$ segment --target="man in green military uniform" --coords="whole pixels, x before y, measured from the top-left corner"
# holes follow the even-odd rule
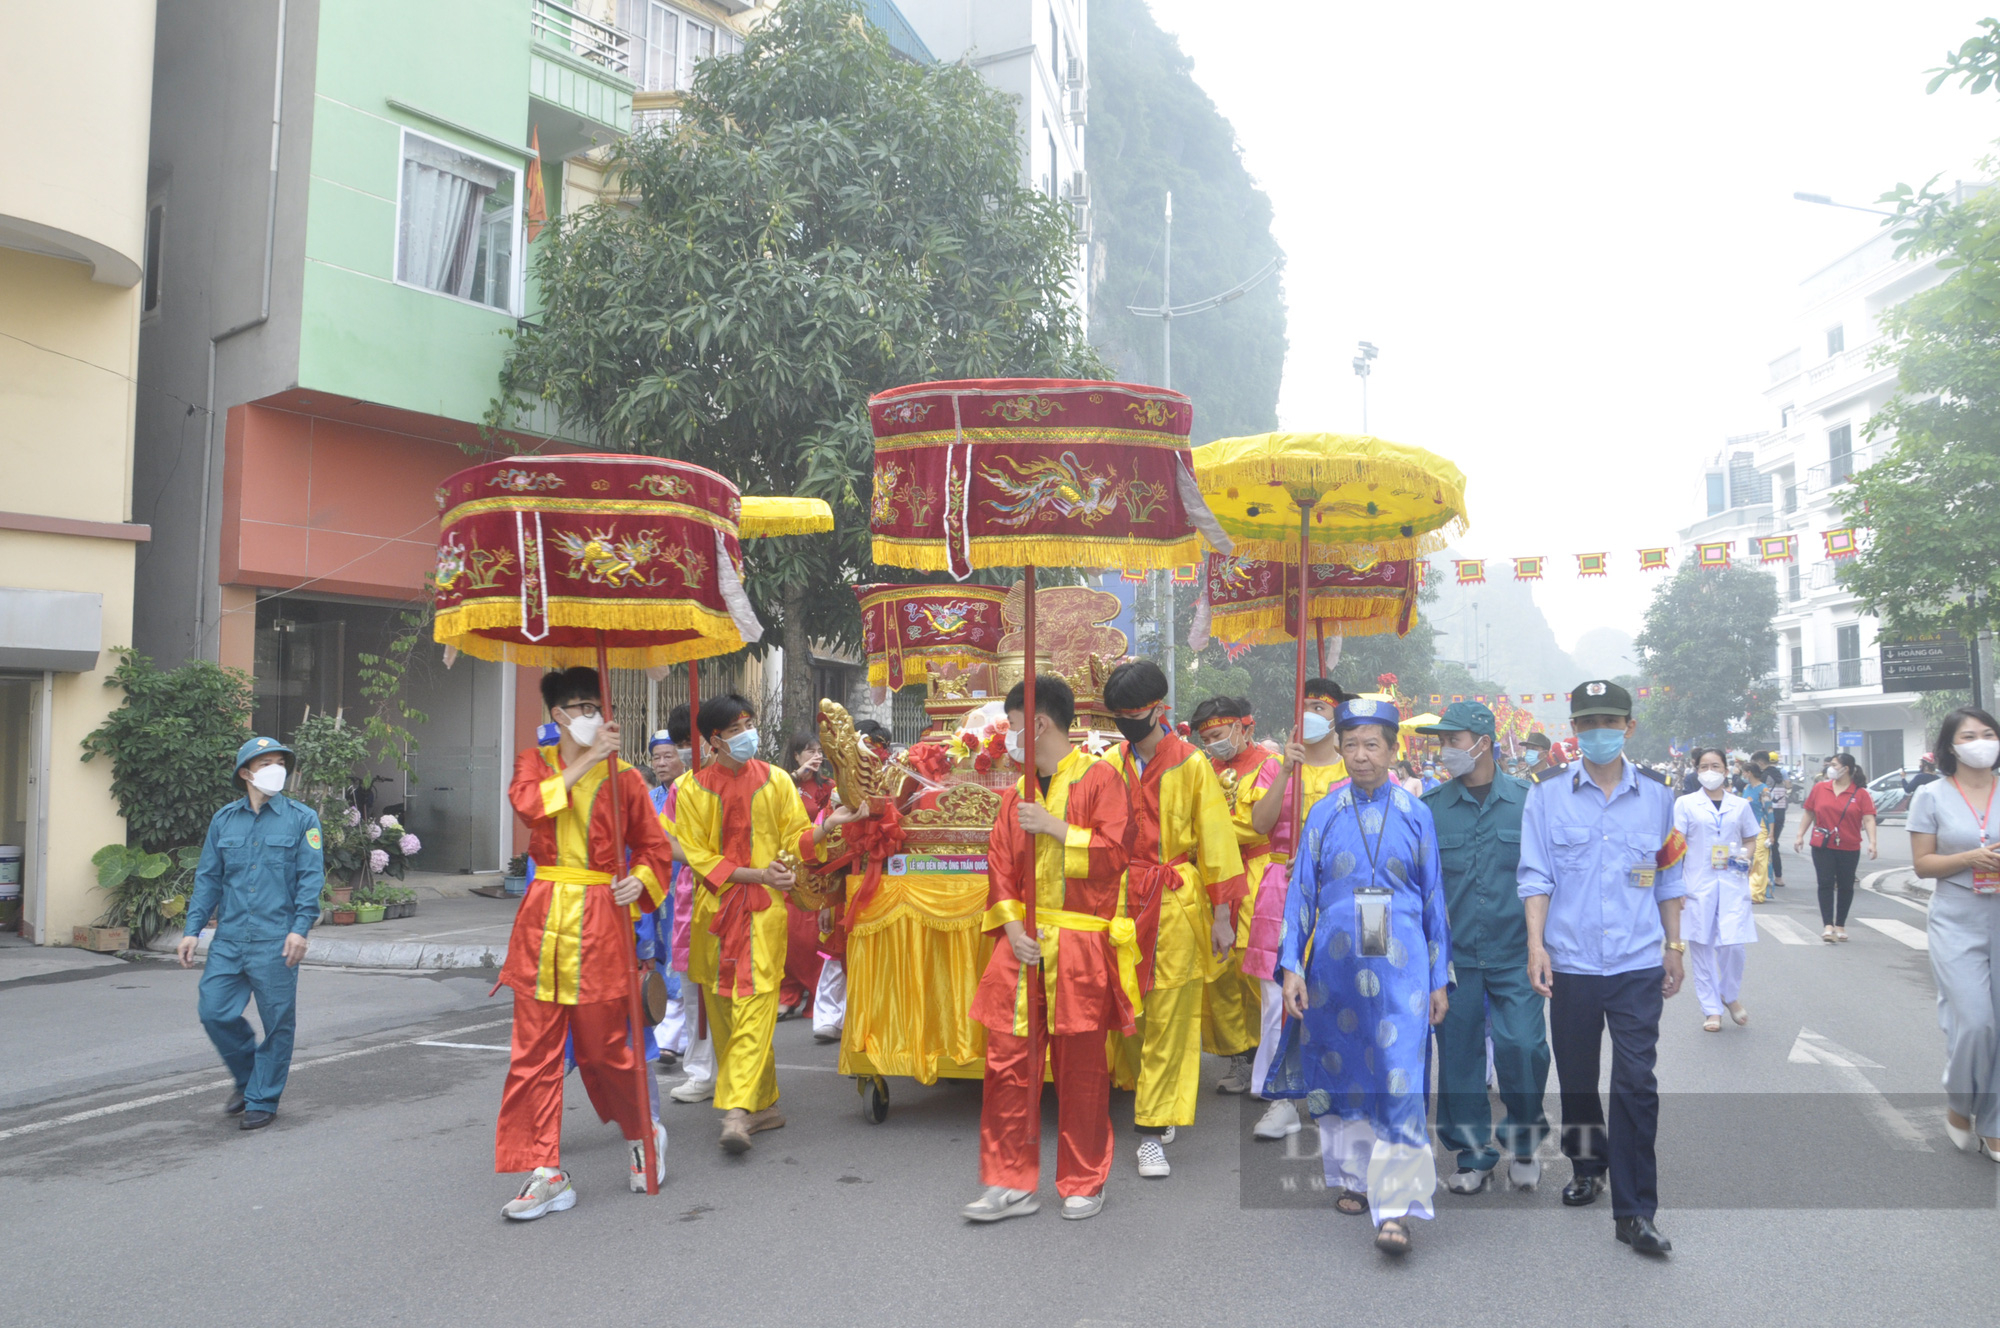
[[[202,850],[177,952],[183,968],[193,965],[199,932],[214,918],[216,924],[199,987],[198,1008],[200,1020],[236,1082],[224,1113],[241,1116],[240,1129],[253,1130],[272,1123],[288,1075],[294,1041],[297,967],[307,951],[307,935],[318,918],[323,872],[321,825],[314,810],[283,795],[293,752],[274,738],[256,737],[237,752],[235,781],[246,795],[214,814]],[[259,1044],[242,1012],[253,995],[265,1033]]]
[[[1511,1157],[1509,1179],[1515,1187],[1533,1189],[1541,1171],[1534,1152],[1549,1130],[1543,1104],[1550,1064],[1543,1000],[1528,983],[1526,915],[1516,883],[1527,783],[1497,771],[1494,760],[1495,719],[1485,704],[1452,702],[1439,722],[1420,731],[1441,737],[1440,765],[1451,778],[1422,797],[1432,813],[1440,848],[1456,982],[1446,1017],[1437,1029],[1439,1073],[1438,1133],[1446,1145],[1459,1151],[1459,1169],[1445,1183],[1454,1193],[1473,1194],[1484,1190],[1504,1148]],[[1506,1115],[1496,1137],[1487,1091],[1487,1038],[1490,1025],[1496,1076]]]

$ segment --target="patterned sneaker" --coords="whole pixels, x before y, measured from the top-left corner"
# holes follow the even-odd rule
[[[1137,1150],[1137,1164],[1139,1176],[1149,1178],[1161,1178],[1170,1175],[1170,1165],[1159,1140],[1153,1137],[1149,1137],[1142,1141]]]
[[[1250,1057],[1243,1055],[1238,1055],[1230,1058],[1230,1068],[1216,1086],[1216,1093],[1227,1095],[1239,1095],[1247,1093],[1250,1087],[1251,1067]]]
[[[532,1173],[516,1198],[503,1206],[503,1217],[520,1221],[534,1220],[548,1213],[568,1210],[575,1205],[576,1194],[565,1172],[558,1169],[542,1167]]]
[[[1164,1134],[1158,1137],[1162,1146],[1174,1143],[1176,1137],[1177,1127],[1171,1125],[1165,1128]]]
[[[636,1193],[645,1193],[647,1188],[644,1171],[644,1141],[633,1141],[631,1145],[631,1160],[628,1176],[629,1188]],[[656,1171],[655,1188],[663,1187],[668,1143],[667,1132],[662,1124],[654,1122]]]

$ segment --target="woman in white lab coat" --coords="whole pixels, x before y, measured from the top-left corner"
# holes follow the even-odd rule
[[[1758,832],[1756,814],[1745,799],[1729,791],[1726,758],[1720,749],[1700,749],[1694,754],[1699,788],[1675,801],[1674,825],[1688,843],[1682,876],[1687,889],[1681,912],[1681,937],[1687,944],[1688,967],[1703,1014],[1705,1031],[1719,1032],[1725,1009],[1737,1026],[1748,1024],[1749,1014],[1739,1000],[1746,946],[1757,941],[1751,898],[1750,869]]]

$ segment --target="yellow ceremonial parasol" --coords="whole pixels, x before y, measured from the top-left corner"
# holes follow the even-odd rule
[[[1324,433],[1270,433],[1215,441],[1193,450],[1195,478],[1214,520],[1234,542],[1237,557],[1296,564],[1293,594],[1303,597],[1314,563],[1374,564],[1382,560],[1413,559],[1440,548],[1466,527],[1464,475],[1450,462],[1422,449],[1367,436]],[[1306,632],[1297,630],[1294,731],[1303,723]],[[1295,845],[1302,808],[1294,797],[1292,834]],[[1306,604],[1299,603],[1296,620],[1302,624],[1311,617]]]

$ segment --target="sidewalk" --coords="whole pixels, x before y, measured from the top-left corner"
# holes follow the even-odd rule
[[[413,873],[405,883],[418,891],[418,911],[414,916],[370,924],[335,926],[323,922],[310,933],[305,963],[319,966],[411,970],[498,968],[503,962],[519,899],[492,899],[462,893],[469,886],[496,883],[498,876],[436,876]],[[149,949],[171,954],[179,938],[172,932],[155,938]],[[205,955],[213,930],[202,933],[197,953]],[[455,894],[442,893],[455,882],[464,882]]]

